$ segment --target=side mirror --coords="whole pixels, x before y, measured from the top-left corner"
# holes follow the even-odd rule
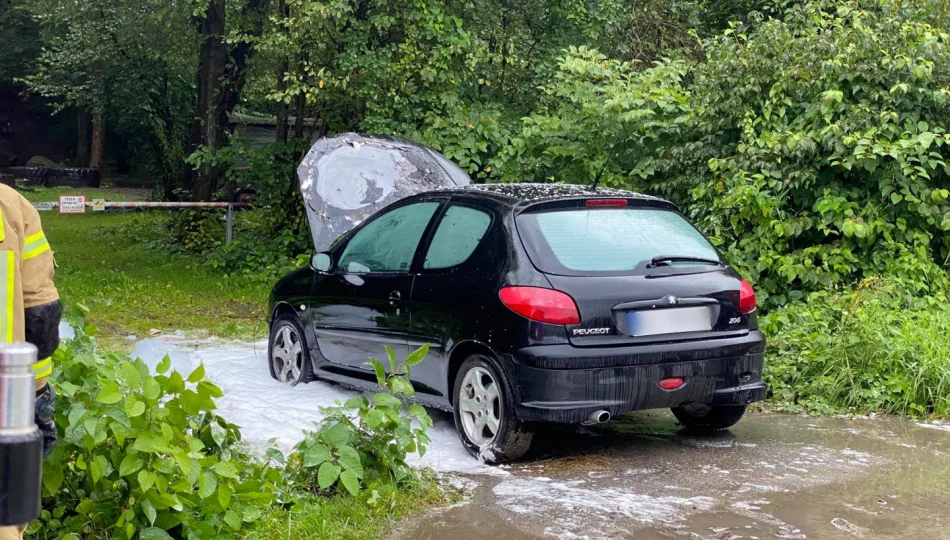
[[[318,272],[325,273],[329,271],[332,265],[332,259],[328,252],[315,253],[311,258],[311,265],[312,269]]]

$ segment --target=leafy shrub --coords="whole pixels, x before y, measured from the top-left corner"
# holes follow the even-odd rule
[[[408,380],[409,369],[424,360],[429,348],[420,348],[399,363],[389,350],[389,374],[377,360],[371,360],[381,388],[371,399],[360,395],[339,406],[323,409],[325,417],[288,458],[272,447],[258,460],[243,452],[239,428],[214,414],[214,400],[222,395],[220,388],[204,378],[204,367],[199,367],[186,377],[170,368],[170,358],[164,358],[153,375],[141,360],[130,361],[114,354],[96,354],[92,327],[84,324],[85,307],[70,311],[77,338],[64,342],[54,356],[55,370],[51,381],[59,394],[55,415],[60,441],[43,466],[43,516],[27,530],[34,538],[204,539],[247,535],[261,517],[279,512],[274,503],[313,509],[325,495],[360,496],[371,506],[380,506],[396,497],[399,490],[421,487],[420,475],[404,461],[409,452],[424,454],[431,421],[422,406],[412,404],[404,414],[404,400],[414,392]]]
[[[55,414],[60,440],[43,468],[44,508],[41,519],[29,528],[39,536],[83,538],[109,537],[118,539],[211,538],[239,533],[256,520],[273,499],[272,488],[281,481],[280,471],[249,463],[249,458],[239,449],[240,435],[238,428],[213,413],[215,398],[222,396],[220,388],[205,380],[202,366],[186,377],[169,369],[170,361],[166,356],[153,376],[142,360],[130,361],[113,354],[97,355],[90,337],[80,324],[76,339],[64,343],[54,356],[55,372],[52,381],[59,395]]]
[[[895,279],[867,278],[854,291],[813,292],[805,301],[791,303],[762,317],[760,321],[769,338],[765,374],[777,407],[786,410],[804,409],[819,413],[847,412],[854,413],[880,412],[912,416],[950,415],[950,340],[950,312],[945,291],[917,298],[918,291]]]
[[[757,287],[766,309],[804,298],[809,292],[854,284],[866,276],[895,275],[926,286],[947,283],[946,261],[950,253],[950,167],[946,164],[950,151],[950,36],[931,23],[946,3],[941,0],[819,0],[791,3],[781,19],[756,15],[703,43],[705,62],[661,61],[644,70],[584,48],[570,49],[561,59],[554,80],[541,88],[540,108],[528,117],[501,160],[506,181],[549,180],[588,184],[600,176],[602,185],[630,188],[664,196],[677,202]]]
[[[420,363],[428,353],[428,345],[424,345],[398,363],[391,349],[387,348],[389,373],[377,359],[371,359],[370,363],[374,368],[380,390],[370,398],[362,395],[351,398],[341,405],[320,409],[324,419],[317,425],[317,430],[309,434],[296,448],[298,455],[298,483],[315,486],[322,490],[334,487],[339,491],[344,489],[355,496],[365,488],[372,490],[391,484],[399,485],[408,480],[418,480],[415,471],[407,465],[405,460],[408,453],[417,452],[423,456],[429,441],[425,431],[433,424],[422,405],[414,404],[408,406],[408,416],[403,414],[404,400],[414,393],[408,377],[411,368]],[[419,423],[417,428],[412,426],[413,419]]]

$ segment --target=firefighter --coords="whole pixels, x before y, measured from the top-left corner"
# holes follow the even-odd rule
[[[58,292],[53,282],[54,262],[49,244],[42,230],[39,215],[35,208],[15,190],[5,185],[0,185],[0,215],[3,219],[0,234],[0,343],[29,342],[38,348],[38,360],[33,367],[36,389],[36,422],[44,436],[44,455],[48,455],[57,438],[53,418],[55,394],[47,381],[52,372],[52,355],[59,345],[59,326],[62,310]],[[14,540],[22,538],[24,524],[18,527],[0,527],[0,540]],[[16,494],[3,494],[10,497]]]

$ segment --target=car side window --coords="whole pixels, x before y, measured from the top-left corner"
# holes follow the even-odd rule
[[[448,208],[443,217],[437,229],[430,245],[423,265],[424,269],[440,269],[449,268],[464,263],[473,253],[489,228],[491,221],[491,216],[488,212],[471,207],[454,205]]]
[[[422,202],[399,207],[375,219],[350,238],[339,260],[338,269],[348,273],[394,272],[408,272],[419,243],[429,222],[439,206],[440,202]]]

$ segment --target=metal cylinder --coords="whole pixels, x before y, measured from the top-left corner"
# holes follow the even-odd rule
[[[35,423],[35,384],[32,367],[37,357],[37,349],[31,344],[0,345],[0,525],[22,525],[39,517],[43,442],[43,437]]]
[[[37,348],[31,344],[25,344],[20,343],[0,346],[0,435],[14,435],[28,433],[38,429],[34,420],[35,382],[31,367],[36,362]]]

